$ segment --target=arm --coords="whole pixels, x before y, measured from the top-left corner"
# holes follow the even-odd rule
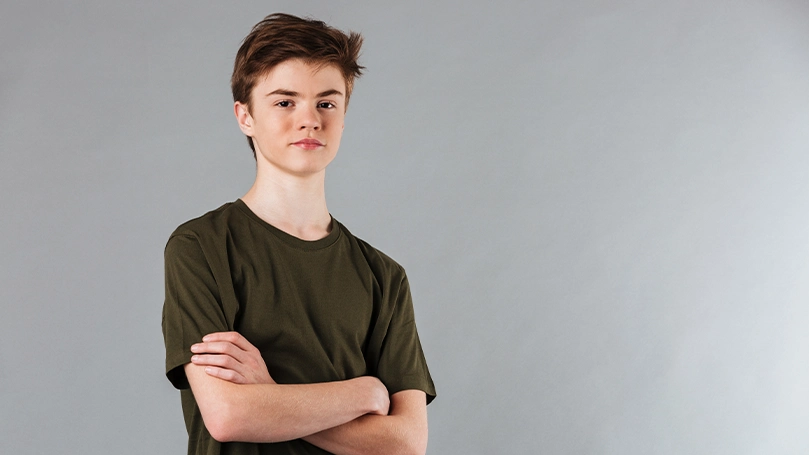
[[[418,390],[404,390],[391,396],[390,414],[386,416],[374,415],[364,415],[345,424],[304,437],[305,440],[323,449],[339,455],[383,454],[425,454],[428,434],[427,422],[426,399],[425,392]]]
[[[213,374],[206,374],[204,368],[188,362],[194,357],[207,357],[203,351],[189,352],[189,348],[205,334],[227,330],[228,316],[234,309],[230,297],[222,297],[217,281],[199,242],[193,235],[178,234],[172,236],[166,246],[165,257],[166,300],[163,315],[163,330],[167,353],[166,360],[167,376],[177,388],[191,388],[206,428],[212,437],[219,441],[269,442],[296,438],[347,422],[360,415],[371,413],[387,414],[389,403],[388,392],[379,380],[368,377],[333,383],[294,386],[274,384],[258,351],[253,348],[258,358],[257,364],[248,364],[251,370],[265,370],[255,375],[248,375],[244,382],[255,383],[251,385],[238,385],[216,377],[217,367],[212,363]]]
[[[337,454],[424,454],[427,442],[427,417],[425,392],[418,390],[405,390],[390,396],[390,412],[362,413],[340,423],[330,426],[324,421],[325,428],[317,432],[300,429],[300,437],[317,446]],[[234,387],[245,387],[236,384],[254,384],[268,380],[269,375],[259,352],[237,332],[209,334],[201,343],[192,347],[193,352],[200,353],[191,358],[194,366]],[[330,417],[322,414],[318,416],[325,419]],[[314,412],[338,412],[342,410]]]
[[[252,442],[275,442],[295,439],[348,422],[363,414],[379,412],[387,407],[387,393],[383,385],[374,377],[361,377],[346,381],[314,384],[281,385],[277,384],[235,384],[208,375],[200,365],[186,364],[185,371],[205,424],[212,437],[221,442],[233,441]]]
[[[207,429],[217,441],[274,442],[295,439],[346,423],[367,413],[387,414],[389,404],[387,390],[377,378],[362,377],[344,381],[314,384],[279,385],[272,380],[258,350],[236,332],[210,334],[203,338],[203,342],[192,346],[192,363],[186,364],[184,368]]]

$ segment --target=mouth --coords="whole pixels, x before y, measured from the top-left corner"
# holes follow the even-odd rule
[[[320,147],[322,147],[325,145],[317,139],[309,138],[305,138],[291,144],[307,150],[313,150]]]

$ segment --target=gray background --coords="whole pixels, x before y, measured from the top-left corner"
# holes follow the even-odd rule
[[[0,454],[80,453],[184,453],[186,443],[178,394],[164,378],[161,327],[163,245],[176,225],[244,194],[253,181],[253,158],[232,117],[228,82],[234,54],[250,26],[272,11],[309,14],[366,36],[362,62],[369,68],[353,95],[341,150],[328,175],[329,208],[337,218],[408,268],[416,303],[418,325],[440,396],[430,407],[430,454],[809,454],[809,48],[809,5],[802,1],[507,1],[492,5],[463,2],[138,2],[28,2],[0,7],[0,191],[2,195],[0,299]]]

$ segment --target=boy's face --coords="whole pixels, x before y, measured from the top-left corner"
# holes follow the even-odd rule
[[[242,132],[252,138],[259,168],[270,166],[273,170],[292,175],[306,176],[322,172],[335,156],[338,150],[344,125],[346,83],[340,71],[334,66],[330,65],[319,68],[299,60],[287,60],[277,65],[265,76],[260,78],[252,91],[249,111],[247,106],[239,102],[235,103],[234,110]]]

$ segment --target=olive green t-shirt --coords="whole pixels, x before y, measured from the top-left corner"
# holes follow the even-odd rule
[[[343,380],[365,375],[377,376],[392,394],[409,388],[426,391],[428,404],[436,395],[417,334],[408,282],[403,268],[390,258],[354,236],[334,218],[328,237],[314,241],[305,241],[285,233],[260,219],[240,199],[182,225],[171,235],[165,250],[165,299],[162,324],[166,350],[166,376],[181,392],[183,411],[189,436],[188,454],[325,454],[329,453],[301,440],[270,444],[238,443],[219,443],[212,438],[206,429],[184,373],[183,365],[191,361],[190,346],[210,332],[237,331],[259,349],[273,379],[279,383],[313,383]]]

